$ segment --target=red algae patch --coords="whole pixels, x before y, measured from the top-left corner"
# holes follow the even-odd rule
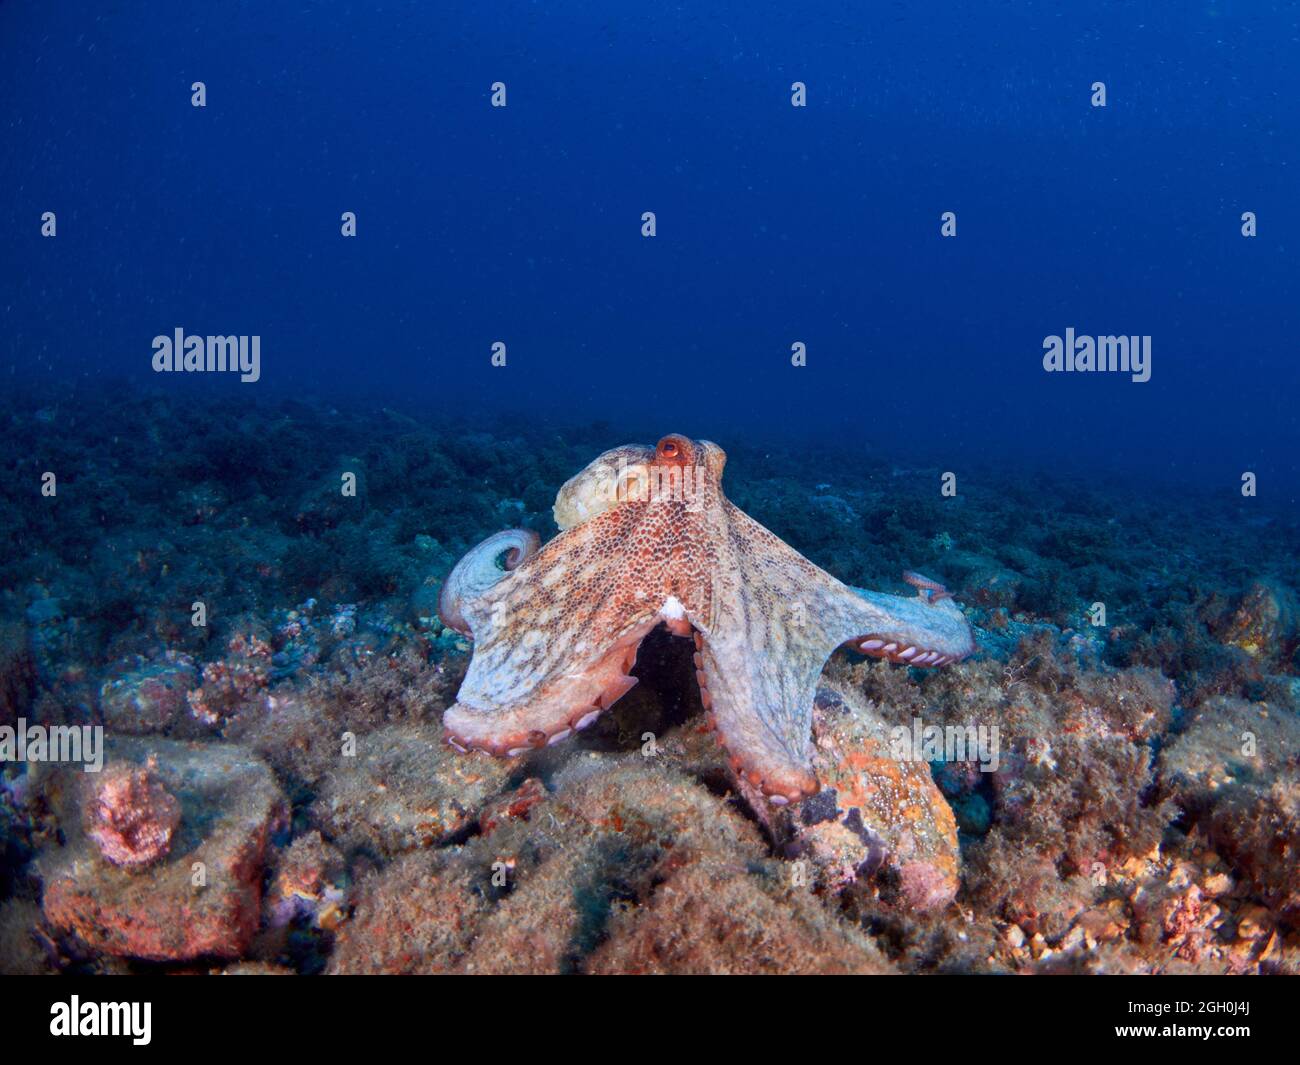
[[[95,843],[105,860],[122,867],[142,867],[158,861],[168,853],[174,833],[181,820],[180,802],[163,786],[152,761],[142,768],[120,763],[108,768],[93,782],[83,815],[87,833]]]

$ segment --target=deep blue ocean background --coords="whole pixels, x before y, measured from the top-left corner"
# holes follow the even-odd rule
[[[133,389],[315,396],[335,405],[399,404],[426,420],[468,419],[487,426],[500,411],[526,412],[559,425],[602,418],[635,440],[675,431],[727,441],[828,442],[905,465],[922,455],[948,469],[990,455],[1008,467],[1117,471],[1235,493],[1242,470],[1258,472],[1262,496],[1294,502],[1300,482],[1296,409],[1300,214],[1300,18],[1295,4],[1217,0],[1175,5],[1008,3],[423,4],[419,3],[48,3],[0,2],[0,287],[2,380],[49,403],[116,380]],[[151,372],[151,339],[176,329],[262,336],[262,380],[255,385]],[[1152,380],[1043,373],[1042,338],[1065,331],[1152,335]],[[940,238],[941,212],[957,212],[958,237]],[[357,212],[359,236],[340,236],[341,212]],[[489,366],[492,342],[508,344],[508,367]],[[488,105],[493,81],[508,85],[506,109]],[[45,210],[58,213],[57,239],[39,234]],[[1090,107],[1092,82],[1106,82],[1108,107]],[[790,106],[793,81],[807,83],[808,107]],[[808,367],[790,367],[793,342],[807,343]],[[1240,215],[1256,212],[1260,235],[1243,238]],[[206,82],[208,106],[190,106],[191,83]],[[640,236],[645,210],[657,212],[658,236]]]

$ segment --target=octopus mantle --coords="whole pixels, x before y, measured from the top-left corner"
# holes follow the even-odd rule
[[[903,575],[919,595],[903,597],[851,588],[824,572],[728,501],[720,487],[726,454],[715,444],[670,434],[654,448],[632,445],[609,450],[561,488],[553,511],[561,533],[542,548],[535,533],[521,529],[497,533],[469,552],[450,573],[439,600],[442,619],[474,640],[473,657],[456,702],[443,716],[448,743],[509,757],[561,741],[587,726],[637,683],[630,674],[642,639],[661,622],[677,635],[694,637],[700,695],[737,774],[779,806],[819,790],[812,768],[811,725],[817,681],[831,653],[840,645],[911,666],[932,667],[961,659],[975,648],[969,624],[942,586],[913,574]]]

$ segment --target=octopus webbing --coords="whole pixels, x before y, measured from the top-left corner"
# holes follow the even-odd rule
[[[453,569],[442,589],[439,614],[448,626],[473,638],[473,656],[456,701],[442,717],[448,742],[458,750],[476,749],[507,757],[558,742],[589,725],[637,683],[630,675],[642,639],[660,623],[696,644],[695,662],[702,701],[737,774],[779,806],[817,792],[811,757],[812,706],[819,676],[830,655],[840,645],[908,666],[934,667],[962,659],[975,649],[970,625],[942,585],[913,573],[904,576],[920,593],[908,598],[852,588],[823,571],[726,499],[721,483],[726,454],[716,444],[669,434],[653,448],[633,444],[607,451],[560,489],[553,512],[561,533],[544,545],[527,529],[499,532],[471,550]]]

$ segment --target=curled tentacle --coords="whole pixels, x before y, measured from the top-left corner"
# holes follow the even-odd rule
[[[495,533],[469,551],[456,565],[446,579],[439,597],[439,616],[447,626],[465,635],[473,635],[463,612],[464,604],[482,595],[539,550],[540,538],[535,531],[524,529],[513,529]]]
[[[902,580],[906,583],[916,588],[921,593],[921,597],[932,603],[952,598],[952,593],[942,584],[913,571],[903,571]]]

